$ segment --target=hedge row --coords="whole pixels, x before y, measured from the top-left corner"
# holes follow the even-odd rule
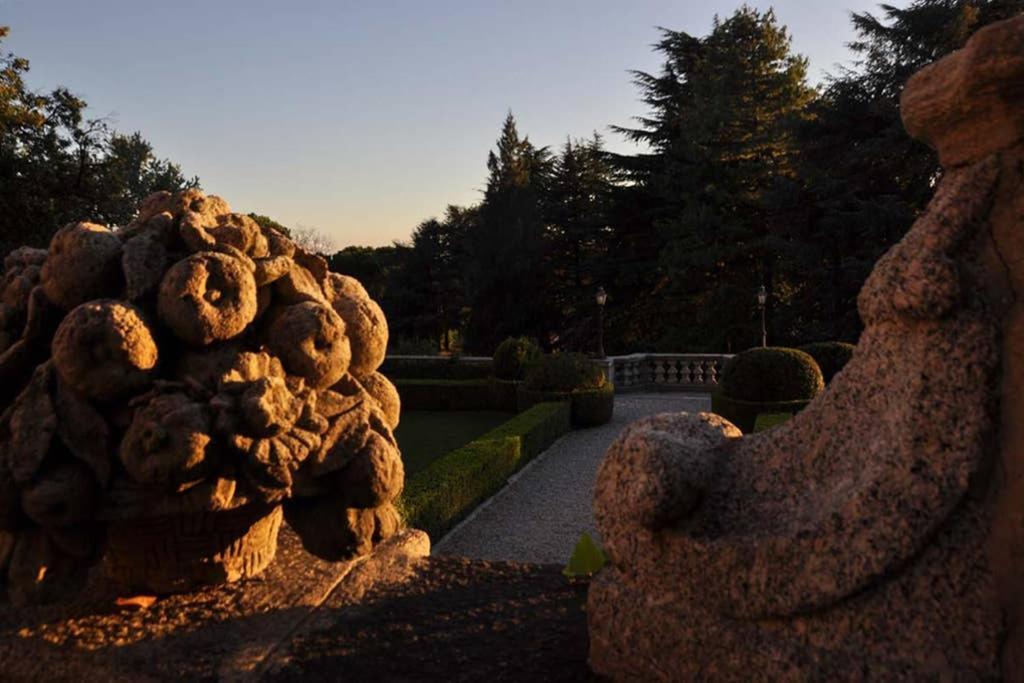
[[[490,377],[493,371],[493,363],[467,362],[457,356],[447,357],[398,358],[394,357],[386,358],[379,371],[390,379],[434,379],[455,380],[484,379]]]
[[[407,379],[397,378],[393,380],[399,394],[403,410],[422,410],[445,411],[506,409],[513,413],[514,405],[511,409],[500,407],[492,381],[486,379],[456,380],[426,379]]]
[[[577,390],[569,392],[547,391],[534,391],[524,387],[518,391],[517,404],[519,410],[525,410],[538,403],[553,401],[569,401],[571,408],[571,422],[574,427],[580,428],[600,426],[612,420],[614,408],[614,386],[609,382],[599,388]]]
[[[789,401],[761,402],[745,401],[731,398],[720,391],[712,394],[712,411],[717,414],[729,420],[745,434],[753,433],[758,415],[765,413],[797,413],[808,405],[811,400]]]
[[[492,379],[482,380],[394,379],[404,411],[448,411],[497,410],[520,413],[539,403],[567,401],[571,403],[571,420],[574,427],[591,427],[605,424],[612,418],[614,407],[614,387],[609,382],[600,388],[571,391],[536,391],[525,388],[522,382]]]
[[[407,525],[427,531],[435,541],[483,501],[501,489],[509,477],[570,429],[570,410],[567,402],[539,404],[468,444],[441,457],[421,472],[407,480],[405,490],[400,500],[400,506]]]

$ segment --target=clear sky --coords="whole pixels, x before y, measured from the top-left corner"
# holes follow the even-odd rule
[[[443,212],[445,205],[476,203],[486,177],[485,160],[509,108],[534,144],[558,146],[567,138],[601,132],[614,150],[630,148],[606,129],[643,112],[628,70],[658,71],[661,58],[651,50],[659,26],[705,35],[715,14],[728,15],[741,3],[736,0],[696,2],[660,0],[360,0],[263,0],[0,0],[0,24],[12,27],[6,48],[30,60],[29,85],[42,91],[63,84],[89,102],[92,116],[110,116],[120,132],[141,131],[159,155],[179,162],[186,173],[199,175],[205,190],[225,197],[235,210],[268,214],[285,225],[316,228],[331,236],[339,247],[355,244],[379,245],[406,238],[419,221]],[[779,20],[790,27],[796,51],[810,58],[813,82],[849,59],[850,12],[877,9],[877,2],[860,0],[780,0],[747,3],[762,8],[774,6]]]

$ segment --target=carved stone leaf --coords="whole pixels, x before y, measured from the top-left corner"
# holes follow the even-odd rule
[[[327,432],[323,435],[320,446],[308,460],[308,473],[315,478],[344,468],[366,442],[371,431],[366,410],[361,404],[358,409],[344,413],[333,419]]]
[[[326,418],[332,418],[340,414],[348,411],[358,406],[363,399],[361,396],[348,396],[332,390],[319,391],[316,407],[318,413]]]
[[[291,456],[286,447],[274,440],[262,439],[254,442],[253,446],[249,451],[244,470],[246,477],[259,496],[268,503],[286,498],[292,484],[290,464]]]

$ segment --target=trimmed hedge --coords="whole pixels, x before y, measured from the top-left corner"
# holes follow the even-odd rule
[[[747,434],[753,433],[758,415],[765,413],[797,413],[809,404],[810,400],[766,402],[756,402],[734,399],[725,395],[720,390],[712,394],[712,411],[717,414],[727,419]]]
[[[540,358],[527,369],[525,380],[525,388],[532,391],[566,392],[581,389],[597,389],[603,386],[607,381],[601,368],[596,365],[587,357],[578,353],[554,353]]]
[[[522,380],[527,367],[538,360],[542,354],[541,350],[536,343],[525,337],[513,338],[509,337],[497,347],[493,357],[493,371],[496,378],[504,380]]]
[[[497,407],[491,381],[486,379],[478,380],[406,379],[393,379],[399,394],[403,410],[435,410],[442,411],[504,409]]]
[[[520,412],[518,405],[518,390],[522,382],[513,380],[506,380],[494,378],[491,383],[493,406],[496,409],[511,412]]]
[[[425,530],[435,541],[484,500],[503,488],[508,478],[570,429],[570,411],[567,402],[539,404],[468,444],[437,459],[423,471],[408,480],[398,505],[408,526]]]
[[[813,343],[800,347],[800,349],[814,358],[820,368],[825,384],[829,383],[832,379],[850,360],[856,347],[852,344],[834,341]]]
[[[455,380],[486,379],[492,375],[492,364],[482,363],[469,363],[460,361],[459,356],[445,357],[439,356],[435,358],[403,358],[387,357],[378,371],[393,381],[397,379],[434,379]]]
[[[524,385],[519,389],[517,406],[520,411],[542,402],[557,401],[569,401],[571,408],[571,422],[574,427],[590,427],[602,425],[610,421],[614,410],[614,386],[607,382],[597,389],[578,389],[574,391],[543,391],[531,389]]]
[[[757,416],[753,430],[754,433],[765,431],[788,421],[794,414],[786,412],[784,413],[762,413]]]
[[[721,393],[733,399],[751,402],[807,401],[822,391],[824,384],[822,373],[813,357],[797,349],[778,347],[750,349],[734,356],[728,361],[723,369],[719,387]],[[760,412],[772,412],[767,409]]]

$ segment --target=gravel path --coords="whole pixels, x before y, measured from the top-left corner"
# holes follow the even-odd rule
[[[644,416],[666,412],[695,412],[710,410],[710,396],[699,394],[659,393],[617,395],[613,421],[600,427],[573,431],[559,439],[546,451],[510,479],[510,483],[436,544],[432,554],[462,556],[478,559],[565,564],[582,532],[588,532],[596,539],[591,503],[596,470],[607,449],[626,425]]]

